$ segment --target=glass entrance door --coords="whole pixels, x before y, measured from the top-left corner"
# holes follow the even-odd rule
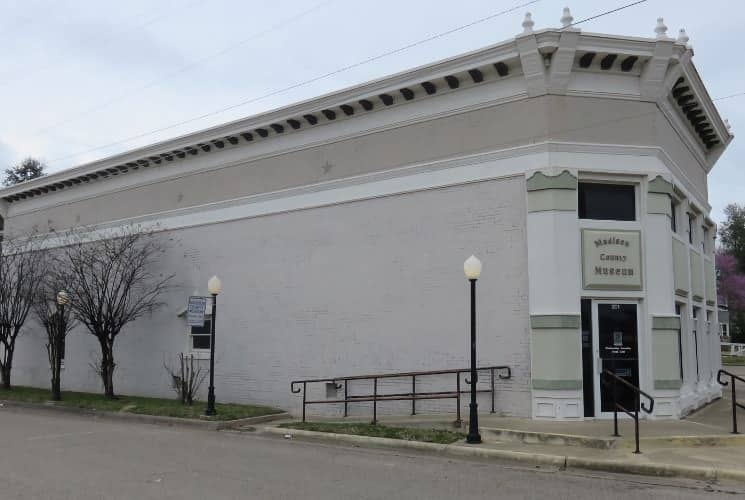
[[[608,370],[637,387],[639,386],[638,333],[637,304],[633,303],[614,303],[597,301],[595,305],[594,316],[594,327],[596,351],[596,372],[595,397],[596,415],[606,414],[613,411],[613,386],[607,378],[602,376],[603,370]],[[633,410],[635,403],[635,397],[632,391],[621,384],[617,384],[616,389],[618,402],[629,410]]]

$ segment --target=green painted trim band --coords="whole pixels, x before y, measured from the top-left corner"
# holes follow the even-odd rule
[[[703,301],[704,297],[696,294],[695,293],[692,297],[694,301],[700,302]]]
[[[556,380],[536,379],[532,379],[532,385],[533,389],[546,390],[571,390],[582,389],[584,383],[580,380]]]
[[[549,189],[559,189],[576,190],[578,183],[577,178],[567,170],[565,170],[558,175],[554,176],[548,176],[540,172],[536,172],[526,181],[527,192]]]
[[[673,191],[673,185],[662,177],[663,176],[658,175],[657,177],[648,183],[648,193],[658,193],[663,194],[672,195]]]
[[[673,380],[654,380],[654,388],[662,390],[676,390],[681,388],[682,382],[678,379]]]
[[[706,301],[707,305],[711,305],[711,306],[715,305],[715,301],[711,300],[708,300]]]
[[[658,193],[649,193],[647,200],[647,214],[654,214],[665,215],[669,217],[671,216],[671,208],[670,197],[666,195]]]
[[[578,207],[578,201],[576,192],[563,189],[547,189],[543,190],[533,191],[527,193],[528,209],[529,213],[545,211],[567,211],[576,212]]]
[[[681,289],[676,289],[675,292],[675,294],[683,297],[687,297],[689,292],[687,290]]]
[[[681,328],[681,324],[680,317],[676,316],[652,316],[652,330],[678,330]]]
[[[532,329],[572,329],[580,327],[580,315],[531,315],[530,320]]]

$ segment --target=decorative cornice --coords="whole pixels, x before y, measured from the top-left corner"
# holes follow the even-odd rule
[[[527,192],[551,189],[576,190],[578,181],[576,177],[567,170],[565,170],[555,176],[548,176],[539,171],[534,173],[526,182]]]
[[[673,185],[668,181],[659,175],[652,180],[648,182],[648,192],[653,193],[666,194],[672,196],[673,192]]]
[[[549,93],[570,94],[578,90],[567,88],[570,73],[575,71],[617,74],[640,75],[645,64],[656,56],[662,66],[676,62],[683,67],[684,83],[688,82],[718,137],[705,139],[704,144],[715,149],[718,156],[731,137],[699,78],[684,43],[667,40],[585,33],[575,30],[550,29],[533,31],[532,27],[518,37],[478,50],[258,115],[151,145],[0,190],[0,198],[9,203],[141,171],[222,150],[243,147],[324,125],[355,119],[366,114],[406,105],[411,102],[430,98],[518,75],[524,75],[525,97]],[[651,100],[643,95],[628,93],[626,99]],[[660,44],[673,48],[660,55]],[[683,84],[676,82],[673,92]],[[608,97],[619,97],[618,93],[610,93]]]

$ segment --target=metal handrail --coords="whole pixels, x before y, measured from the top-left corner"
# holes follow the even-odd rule
[[[457,399],[457,415],[456,424],[460,426],[460,395],[469,391],[461,389],[461,374],[470,372],[470,368],[441,370],[390,373],[295,380],[291,382],[290,389],[293,394],[302,393],[302,421],[306,422],[306,406],[313,404],[321,404],[344,403],[344,417],[348,416],[348,403],[373,402],[373,423],[377,423],[377,402],[382,401],[412,401],[411,415],[416,415],[416,400]],[[452,391],[418,392],[416,387],[417,377],[456,374],[456,389]],[[332,383],[338,389],[344,388],[344,397],[341,399],[307,400],[307,386],[314,383]],[[378,379],[411,377],[411,392],[378,394]],[[511,378],[511,368],[507,366],[488,366],[479,368],[476,371],[489,371],[490,377],[490,388],[476,391],[491,393],[491,413],[495,413],[495,371],[498,378],[503,380]],[[373,380],[373,394],[349,395],[349,381]],[[471,382],[466,380],[467,386]]]
[[[639,441],[639,408],[650,415],[653,411],[654,407],[654,398],[626,380],[618,376],[608,369],[604,369],[602,375],[612,378],[613,388],[612,392],[613,396],[614,416],[614,437],[620,437],[618,430],[618,411],[619,409],[634,419],[635,425],[635,443],[636,447],[634,453],[640,454]],[[635,405],[633,410],[627,409],[618,402],[617,391],[617,383],[619,382],[633,391],[635,396]],[[644,396],[649,401],[649,407],[645,406],[645,403],[640,401],[640,396]]]
[[[720,368],[717,374],[717,381],[720,385],[725,386],[729,385],[731,381],[732,416],[733,426],[732,434],[739,434],[737,426],[737,408],[745,409],[745,405],[738,403],[736,397],[736,381],[740,381],[745,383],[745,379],[730,372]],[[724,374],[730,377],[730,381],[730,382],[723,381],[720,377]]]

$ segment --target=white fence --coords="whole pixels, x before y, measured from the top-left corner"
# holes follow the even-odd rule
[[[734,356],[745,356],[745,343],[729,343],[721,342],[721,348],[722,354]]]

